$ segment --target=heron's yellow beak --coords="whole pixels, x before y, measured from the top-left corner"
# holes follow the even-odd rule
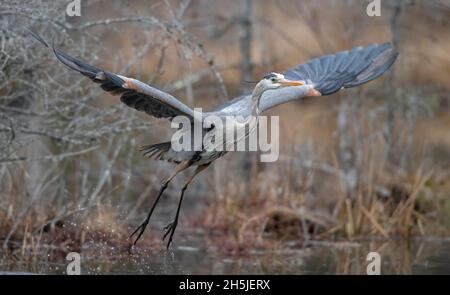
[[[285,87],[292,86],[303,86],[304,84],[303,82],[299,81],[284,79],[280,81],[281,86]]]

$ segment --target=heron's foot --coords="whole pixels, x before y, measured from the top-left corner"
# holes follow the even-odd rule
[[[136,244],[143,234],[150,220],[146,219],[135,229],[129,237],[130,240],[134,235],[138,233],[138,235],[134,242],[130,245],[130,251],[132,247],[136,245]]]
[[[168,235],[169,238],[167,244],[167,250],[168,250],[172,241],[173,236],[176,228],[177,226],[177,221],[173,221],[164,227],[165,232],[166,231],[163,237],[163,241],[165,240]]]

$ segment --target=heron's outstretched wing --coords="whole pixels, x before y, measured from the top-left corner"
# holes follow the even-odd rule
[[[264,111],[270,108],[283,103],[304,97],[312,96],[327,95],[333,94],[343,88],[348,88],[358,86],[377,78],[385,72],[396,60],[398,53],[388,42],[380,45],[376,44],[365,47],[356,47],[351,50],[339,52],[332,55],[328,55],[312,59],[308,63],[299,65],[286,71],[284,74],[286,78],[293,80],[300,80],[305,82],[305,86],[283,88],[275,91],[268,91],[262,95],[260,105],[260,109]],[[242,109],[250,100],[250,96],[243,96],[225,104],[217,109],[219,111],[226,111],[234,109]]]
[[[53,51],[58,60],[71,69],[77,71],[100,85],[102,89],[113,94],[121,94],[120,100],[128,106],[134,108],[139,111],[143,111],[150,115],[159,118],[172,118],[179,115],[188,116],[192,121],[194,117],[193,110],[172,96],[164,92],[133,78],[129,78],[100,69],[68,55],[48,43],[39,35],[29,30],[29,32],[34,38]]]
[[[389,42],[381,45],[376,44],[365,47],[356,47],[349,51],[343,51],[332,55],[328,55],[312,59],[308,63],[299,65],[285,72],[284,75],[290,79],[302,80],[313,85],[315,89],[323,95],[327,95],[332,94],[343,88],[351,88],[365,83],[377,78],[385,72],[394,62],[398,54]]]

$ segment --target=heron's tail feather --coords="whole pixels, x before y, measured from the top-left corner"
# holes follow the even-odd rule
[[[162,143],[154,144],[150,145],[146,145],[141,147],[140,150],[144,156],[151,159],[160,160],[164,160],[163,156],[166,153],[170,150],[171,146],[171,142],[164,142]]]

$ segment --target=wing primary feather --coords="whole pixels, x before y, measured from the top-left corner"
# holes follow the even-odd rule
[[[123,76],[108,72],[94,66],[88,64],[65,53],[46,42],[41,36],[31,30],[27,30],[32,37],[51,50],[60,62],[69,68],[76,71],[89,78],[93,81],[99,84],[102,89],[113,94],[122,94],[121,101],[127,105],[141,111],[158,118],[172,118],[179,115],[183,115],[194,121],[193,110],[169,94],[148,85],[135,79],[128,78]]]
[[[398,53],[394,47],[389,43],[385,43],[380,45],[375,44],[364,47],[356,47],[350,50],[342,51],[332,55],[326,55],[321,57],[315,58],[304,64],[301,64],[284,72],[284,75],[290,79],[306,81],[309,88],[304,91],[295,87],[285,90],[284,95],[275,94],[263,96],[261,100],[262,110],[263,111],[284,103],[319,93],[322,95],[330,95],[344,88],[354,87],[366,83],[379,77],[390,68],[397,58]],[[236,98],[216,108],[216,112],[230,113],[243,112],[251,105],[251,97],[248,95]]]
[[[333,55],[327,55],[310,60],[308,63],[300,65],[289,70],[285,74],[288,78],[310,81],[314,88],[323,95],[328,95],[336,92],[343,88],[348,88],[357,86],[370,81],[378,77],[388,69],[392,65],[398,55],[390,43],[385,43],[380,45],[375,44],[364,47],[356,47],[348,51],[339,52]]]

